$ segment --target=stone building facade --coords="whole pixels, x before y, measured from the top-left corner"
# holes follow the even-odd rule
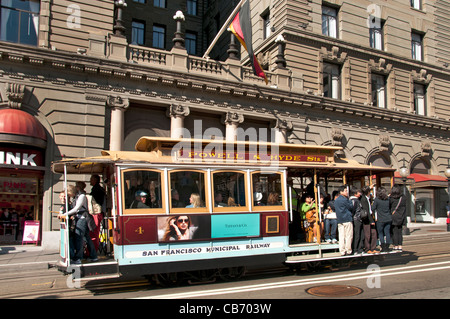
[[[34,218],[41,222],[43,245],[51,245],[57,238],[58,222],[53,212],[59,205],[59,193],[63,189],[62,177],[50,171],[51,162],[63,158],[99,155],[102,149],[132,150],[138,138],[144,135],[157,136],[250,139],[236,132],[255,132],[256,138],[282,142],[319,145],[338,145],[343,147],[342,156],[364,163],[399,168],[405,165],[411,172],[429,177],[423,186],[411,176],[407,181],[411,199],[409,213],[411,220],[436,222],[442,217],[447,197],[443,175],[450,157],[450,69],[448,8],[450,1],[412,1],[276,0],[250,1],[253,30],[254,49],[267,74],[269,85],[253,75],[244,50],[238,60],[230,51],[215,52],[216,60],[201,57],[214,33],[237,3],[233,2],[226,8],[218,1],[188,1],[190,6],[195,5],[201,18],[185,15],[185,20],[173,20],[176,10],[187,8],[187,1],[178,1],[180,8],[171,3],[145,22],[144,34],[150,37],[140,45],[133,42],[132,30],[139,32],[141,25],[132,23],[146,20],[133,13],[152,9],[151,2],[127,1],[98,0],[94,1],[31,0],[2,2],[0,54],[0,119],[2,110],[15,109],[32,115],[47,135],[38,142],[25,138],[36,133],[3,129],[0,133],[4,153],[26,153],[30,159],[31,149],[40,151],[42,163],[31,166],[29,161],[5,160],[0,169],[0,178],[6,181],[36,181],[32,199],[8,203],[33,210]],[[30,4],[20,10],[36,33],[32,35],[8,29],[14,6]],[[150,25],[166,26],[164,48],[154,48]],[[195,54],[187,54],[185,31],[198,35]],[[230,38],[228,31],[218,46],[223,48]],[[79,176],[87,182],[90,176]],[[16,191],[3,189],[3,194]],[[19,37],[9,33],[19,32]]]

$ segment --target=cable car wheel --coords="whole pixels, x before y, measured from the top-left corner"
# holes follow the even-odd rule
[[[220,268],[219,271],[219,276],[222,280],[226,281],[230,281],[239,279],[244,275],[246,271],[246,267],[241,266],[243,267],[236,267]]]

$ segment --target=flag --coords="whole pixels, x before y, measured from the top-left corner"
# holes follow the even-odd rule
[[[252,68],[255,75],[264,79],[266,84],[269,82],[255,55],[253,51],[252,44],[252,31],[251,24],[250,9],[249,0],[246,0],[234,18],[230,26],[230,28],[233,33],[244,47],[247,50]]]

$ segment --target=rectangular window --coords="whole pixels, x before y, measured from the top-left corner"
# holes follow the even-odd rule
[[[192,171],[185,170],[181,171],[174,171],[170,173],[171,205],[171,212],[177,212],[177,208],[183,208],[184,211],[189,212],[207,212],[207,200],[208,196],[206,192],[206,181],[205,172],[199,171]]]
[[[197,15],[197,0],[187,0],[187,14],[192,15]]]
[[[140,3],[144,4],[145,2],[145,0],[133,0],[133,2]]]
[[[340,77],[340,67],[334,64],[324,63],[323,66],[323,92],[325,97],[340,99],[341,82]]]
[[[283,206],[282,175],[281,173],[253,173],[252,176],[253,207],[253,210],[263,210],[267,209],[267,206]]]
[[[155,48],[164,49],[165,47],[165,36],[166,30],[164,26],[157,25],[153,25],[153,47]]]
[[[166,0],[154,0],[153,3],[154,7],[165,8],[166,8]]]
[[[412,32],[412,58],[415,60],[422,61],[423,59],[423,36],[420,34]]]
[[[37,45],[38,41],[39,19],[40,5],[40,1],[12,0],[1,0],[0,27],[0,40],[17,43],[31,45]]]
[[[146,170],[129,170],[123,172],[123,193],[124,202],[123,202],[125,214],[143,214],[164,213],[164,199],[162,189],[162,175],[160,171]]]
[[[132,21],[132,39],[131,44],[138,45],[144,45],[145,41],[145,24],[144,22],[136,21]]]
[[[373,105],[382,108],[386,108],[386,80],[385,76],[382,75],[372,74],[372,82],[371,80],[372,88],[372,101]]]
[[[370,47],[376,49],[380,50],[384,50],[384,43],[383,28],[383,24],[380,20],[378,23],[373,25],[369,30]]]
[[[322,34],[328,36],[335,38],[337,38],[337,10],[334,8],[323,6],[322,9]]]
[[[426,116],[426,93],[425,86],[420,84],[414,84],[414,110],[417,115],[421,115]]]
[[[231,211],[243,211],[247,205],[246,194],[246,181],[245,174],[241,172],[227,171],[213,172],[213,192],[214,211],[226,212]]]
[[[263,39],[267,39],[271,34],[270,14],[270,12],[269,11],[262,16],[263,24]]]
[[[197,34],[192,32],[186,32],[185,37],[185,46],[188,54],[192,55],[196,55],[197,53]]]
[[[422,0],[410,0],[410,3],[411,7],[419,10],[422,10]]]

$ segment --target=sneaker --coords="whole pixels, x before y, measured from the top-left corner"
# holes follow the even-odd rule
[[[75,260],[71,260],[71,264],[78,265],[82,264],[81,263],[81,260],[79,259]]]
[[[335,243],[339,242],[335,239],[333,239],[332,242],[333,244],[337,244]]]
[[[98,260],[98,258],[88,258],[88,261],[91,262],[97,262]]]
[[[328,243],[331,243],[331,239],[326,239],[327,244]]]

